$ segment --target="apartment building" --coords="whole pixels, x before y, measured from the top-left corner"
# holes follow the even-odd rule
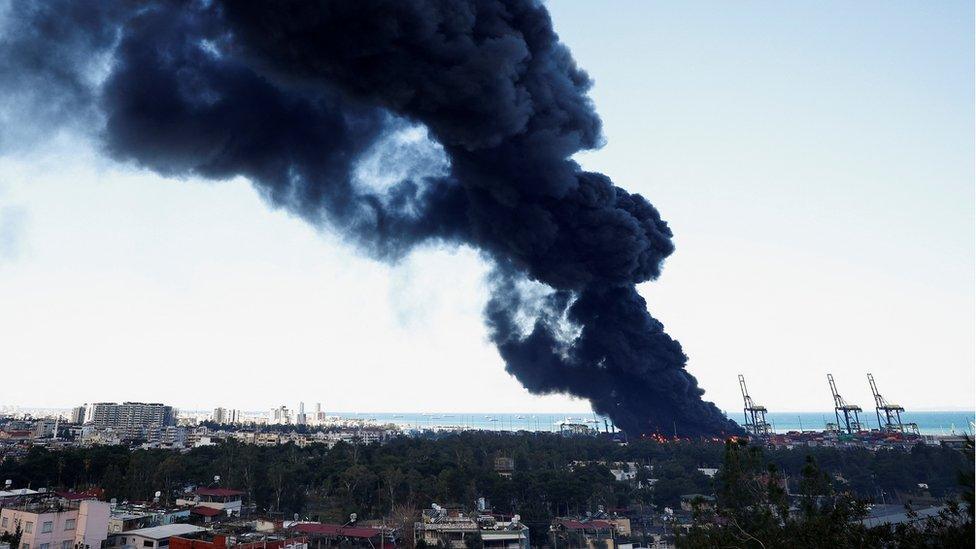
[[[110,508],[110,503],[91,500],[66,502],[62,499],[50,498],[3,508],[0,512],[0,533],[14,533],[19,529],[21,533],[21,544],[19,549],[99,549],[107,537]]]
[[[124,402],[123,404],[111,403],[96,403],[92,405],[91,422],[97,430],[110,429],[127,438],[147,438],[148,434],[166,427],[175,425],[176,414],[172,407],[157,403]]]

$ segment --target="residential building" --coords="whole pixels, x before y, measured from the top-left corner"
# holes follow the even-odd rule
[[[322,546],[363,547],[378,548],[385,545],[392,547],[395,545],[391,542],[392,533],[390,529],[333,524],[303,522],[292,526],[292,530],[306,537],[311,545],[317,548]]]
[[[181,498],[176,501],[177,505],[184,506],[198,506],[209,507],[226,513],[229,515],[234,514],[239,515],[242,508],[242,498],[244,492],[237,490],[222,488],[198,488],[187,498]]]
[[[121,549],[148,549],[168,547],[172,537],[186,535],[204,531],[206,529],[199,526],[188,524],[177,523],[133,530],[110,536],[106,543],[106,547]]]
[[[292,422],[291,411],[285,406],[280,406],[280,407],[272,409],[269,414],[268,423],[271,424],[291,424]]]
[[[494,515],[477,513],[468,514],[456,509],[445,509],[435,504],[422,512],[421,521],[414,523],[414,544],[425,543],[429,546],[464,548],[479,538],[484,548],[529,549],[529,528],[521,522],[517,514],[509,520],[498,520]]]
[[[219,407],[214,409],[211,419],[214,423],[231,425],[244,423],[243,411],[236,409],[230,409]]]
[[[79,425],[85,423],[86,417],[86,407],[85,405],[73,408],[71,412],[70,420],[72,424]]]
[[[21,549],[99,549],[107,537],[110,507],[109,503],[92,500],[68,502],[58,498],[46,498],[46,499],[3,508],[0,512],[0,533],[15,533],[19,527],[21,534]]]
[[[191,511],[187,507],[177,508],[154,505],[119,505],[113,508],[109,521],[109,533],[113,534],[133,530],[190,521]]]
[[[146,438],[151,442],[155,443],[159,446],[173,448],[184,448],[187,444],[187,429],[184,427],[170,425],[163,427],[149,430]]]
[[[553,545],[559,547],[576,547],[613,549],[616,545],[615,537],[616,531],[614,524],[606,520],[598,519],[584,519],[556,518],[550,526],[550,534]]]
[[[515,470],[515,461],[513,458],[504,456],[499,456],[494,459],[494,468],[495,472],[504,477],[511,477]]]
[[[95,428],[100,430],[109,429],[119,433],[123,438],[138,439],[147,439],[149,433],[164,427],[176,425],[176,413],[172,407],[157,403],[124,402],[123,404],[109,403],[97,403],[92,406],[93,411],[91,420]]]
[[[46,419],[40,419],[34,422],[33,428],[32,437],[36,439],[50,438],[54,436],[57,426],[57,420],[44,418]]]
[[[169,549],[302,549],[308,549],[308,543],[306,537],[293,537],[277,534],[249,534],[234,536],[214,533],[209,531],[204,531],[181,536],[171,537],[169,541]]]

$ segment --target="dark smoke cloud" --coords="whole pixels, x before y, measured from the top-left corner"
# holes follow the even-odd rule
[[[396,260],[423,242],[468,245],[481,249],[495,266],[485,319],[509,371],[534,393],[563,392],[583,397],[630,433],[664,432],[688,435],[739,432],[714,405],[705,402],[680,347],[649,314],[634,284],[659,277],[662,261],[672,252],[671,231],[651,203],[614,185],[605,175],[582,171],[570,156],[602,144],[600,121],[587,94],[592,83],[554,33],[548,13],[538,2],[526,0],[359,0],[344,2],[211,1],[98,4],[48,1],[10,6],[0,50],[0,93],[9,98],[56,98],[48,126],[72,113],[92,113],[106,154],[172,177],[249,178],[273,204],[330,227],[380,259]],[[402,177],[379,186],[362,185],[361,173],[366,158],[400,162],[390,170]],[[427,133],[420,146],[390,145],[391,137],[420,126]],[[90,59],[110,59],[101,78]]]

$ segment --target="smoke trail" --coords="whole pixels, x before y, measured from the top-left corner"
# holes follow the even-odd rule
[[[376,257],[393,261],[423,242],[470,245],[481,250],[496,265],[486,315],[489,331],[511,373],[535,393],[564,392],[584,397],[629,433],[672,432],[688,435],[739,431],[712,404],[704,402],[680,347],[649,314],[634,285],[658,277],[662,261],[673,251],[670,229],[649,202],[614,185],[605,175],[582,171],[570,156],[601,144],[600,122],[587,95],[591,82],[557,38],[545,8],[532,0],[360,0],[345,2],[214,1],[84,5],[52,1],[8,6],[0,49],[0,92],[8,119],[31,105],[49,128],[66,120],[93,119],[106,154],[170,176],[247,177],[274,204],[330,227]],[[398,179],[370,185],[361,183],[364,164],[391,162]],[[394,137],[412,132],[421,137],[409,143]]]

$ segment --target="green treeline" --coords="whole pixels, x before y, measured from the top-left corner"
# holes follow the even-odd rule
[[[689,531],[678,538],[678,548],[733,547],[754,549],[833,548],[974,548],[972,445],[964,455],[969,463],[955,476],[962,496],[961,502],[949,499],[934,517],[922,518],[909,506],[905,508],[908,518],[915,521],[868,525],[861,521],[868,516],[868,504],[848,490],[839,490],[834,475],[826,471],[812,455],[806,455],[791,498],[783,488],[784,472],[761,449],[730,441],[726,444],[723,465],[716,479],[716,505],[697,508],[695,523]],[[897,459],[893,463],[890,456],[882,456],[880,467],[887,469],[898,468]]]
[[[723,443],[634,441],[624,447],[602,438],[565,438],[549,433],[517,433],[466,432],[435,437],[398,437],[385,444],[359,445],[340,443],[331,449],[317,444],[302,448],[292,445],[265,447],[229,442],[182,452],[162,450],[131,450],[121,447],[73,448],[55,451],[34,447],[25,457],[0,462],[0,478],[13,480],[14,486],[46,486],[77,489],[98,485],[106,490],[106,497],[132,501],[149,500],[158,489],[170,503],[187,484],[208,484],[219,474],[221,485],[243,490],[259,512],[291,517],[293,513],[322,521],[343,522],[353,511],[363,518],[377,518],[398,510],[420,509],[434,503],[472,508],[477,497],[486,497],[497,512],[520,514],[526,523],[542,526],[555,516],[583,514],[598,508],[611,509],[637,504],[676,506],[682,493],[716,493],[716,482],[698,471],[699,467],[720,468],[726,456]],[[765,451],[766,459],[794,484],[800,482],[809,455],[827,473],[834,487],[870,501],[916,490],[918,483],[927,483],[934,497],[952,496],[958,489],[958,473],[973,466],[961,451],[920,445],[911,449],[878,451],[813,448]],[[598,464],[570,467],[573,462],[621,461],[653,466],[653,471],[640,470],[638,480],[657,479],[653,489],[615,481],[608,467]],[[510,479],[494,472],[495,457],[513,457],[516,471]]]

